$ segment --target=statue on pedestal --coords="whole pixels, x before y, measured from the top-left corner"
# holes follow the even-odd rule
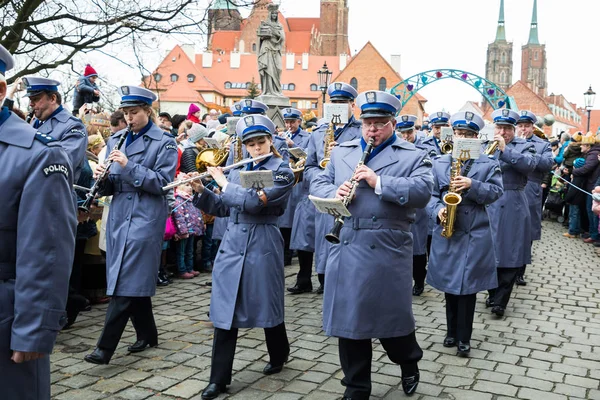
[[[259,40],[258,65],[261,83],[261,87],[262,95],[269,96],[283,96],[281,89],[282,55],[282,50],[285,40],[285,36],[283,27],[278,21],[278,5],[271,3],[268,5],[269,15],[269,20],[261,22],[257,33]]]

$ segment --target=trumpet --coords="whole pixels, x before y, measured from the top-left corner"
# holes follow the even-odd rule
[[[210,176],[210,172],[206,172],[199,175],[189,178],[173,182],[161,188],[165,192],[178,186]],[[222,168],[223,171],[234,169],[252,162],[258,162],[263,160],[273,155],[273,153],[269,153],[255,158],[248,158],[238,162]]]
[[[453,150],[453,144],[452,142],[448,140],[443,142],[440,148],[441,153],[444,154],[451,154]]]
[[[113,162],[113,160],[109,160],[106,164],[103,172],[97,179],[94,184],[86,195],[86,199],[83,204],[78,207],[80,211],[88,212],[100,189],[100,186],[102,182],[106,177]],[[126,139],[130,135],[132,131],[132,126],[128,125],[126,132],[122,134],[114,149],[120,150]]]
[[[491,142],[490,142],[486,148],[484,152],[485,155],[493,155],[497,149],[498,147],[498,142],[499,141],[495,140]]]
[[[372,150],[373,150],[374,138],[370,138],[364,151],[362,156],[353,173],[353,175],[350,181],[351,187],[350,193],[346,196],[342,200],[345,206],[348,206],[354,196],[359,183],[354,177],[357,168],[365,164]],[[344,216],[338,216],[335,220],[334,225],[331,231],[324,238],[331,243],[336,244],[340,244],[340,236],[341,230],[344,224]]]

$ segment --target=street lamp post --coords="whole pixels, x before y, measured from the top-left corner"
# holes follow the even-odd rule
[[[319,84],[322,94],[322,116],[324,116],[324,106],[326,98],[326,94],[330,81],[333,72],[328,69],[326,62],[324,64],[318,72]]]
[[[587,127],[586,133],[590,131],[591,115],[591,111],[594,104],[595,100],[596,93],[592,90],[591,86],[591,84],[589,88],[584,94],[584,104],[588,114]]]

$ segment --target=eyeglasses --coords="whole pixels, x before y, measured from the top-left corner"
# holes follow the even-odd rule
[[[377,123],[369,124],[363,123],[362,128],[363,130],[368,131],[372,129],[370,128],[375,128],[375,130],[381,130],[389,124],[392,122],[390,121],[389,121],[385,123]]]

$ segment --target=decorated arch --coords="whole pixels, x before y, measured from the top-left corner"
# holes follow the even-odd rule
[[[454,69],[439,69],[422,72],[412,76],[399,83],[390,90],[392,94],[401,96],[402,107],[420,90],[433,83],[446,79],[455,79],[469,85],[479,92],[484,99],[495,109],[506,107],[514,110],[518,110],[516,104],[513,98],[509,96],[498,86],[492,82],[480,76],[466,71]]]

